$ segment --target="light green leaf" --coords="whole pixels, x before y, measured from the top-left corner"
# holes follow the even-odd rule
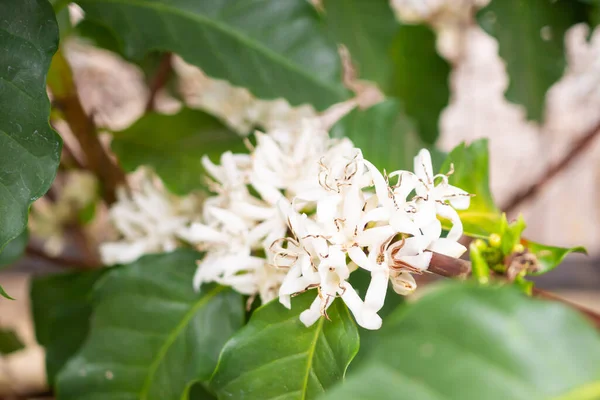
[[[348,376],[344,383],[333,388],[323,399],[330,400],[388,400],[406,399],[417,400],[459,400],[474,399],[497,400],[542,400],[558,397],[585,387],[594,389],[595,399],[600,393],[600,337],[595,329],[575,311],[557,303],[527,298],[512,287],[477,286],[466,283],[451,283],[437,288],[416,302],[400,308],[385,321],[380,342],[367,364]]]
[[[0,296],[1,296],[7,299],[12,300],[16,300],[13,298],[9,295],[6,292],[2,287],[1,285],[0,287]]]
[[[25,348],[25,346],[22,342],[17,335],[14,330],[10,329],[6,329],[0,328],[0,356],[10,354]]]
[[[121,165],[128,171],[132,171],[141,165],[151,165],[171,191],[178,194],[185,194],[204,186],[203,178],[204,172],[201,162],[202,156],[206,154],[214,161],[218,162],[220,155],[225,151],[241,151],[245,148],[241,137],[227,128],[220,121],[202,111],[183,108],[178,114],[168,115],[153,113],[147,114],[130,127],[122,131],[114,133],[112,148],[119,158]]]
[[[543,274],[553,269],[560,264],[569,253],[576,253],[587,254],[586,248],[579,246],[580,247],[566,248],[549,246],[523,239],[522,239],[521,243],[532,253],[537,257],[538,263],[541,268],[531,275],[538,275]]]
[[[244,312],[242,297],[230,289],[215,285],[203,286],[198,294],[193,290],[192,281],[199,254],[188,250],[181,250],[172,253],[146,256],[135,262],[110,271],[96,289],[94,295],[94,309],[89,336],[76,356],[70,360],[59,374],[57,380],[58,397],[62,400],[111,400],[134,399],[179,400],[195,381],[208,379],[213,371],[223,344],[243,324]]]
[[[566,63],[564,51],[564,35],[568,28],[579,22],[587,21],[586,7],[578,2],[570,0],[494,0],[477,14],[481,27],[498,40],[500,57],[505,61],[510,81],[505,97],[510,101],[525,106],[528,118],[538,121],[542,121],[545,103],[545,95],[550,86],[562,76]]]
[[[399,101],[392,99],[388,99],[365,110],[355,109],[346,115],[335,124],[330,131],[331,137],[347,137],[352,140],[355,146],[361,149],[365,158],[372,162],[380,169],[385,169],[389,172],[401,169],[407,169],[412,170],[413,158],[424,145],[415,133],[413,124],[403,111]]]
[[[480,249],[476,241],[471,243],[469,247],[470,251],[470,258],[472,269],[472,275],[479,283],[484,284],[488,284],[490,277],[490,269],[488,263],[485,258]]]
[[[26,248],[27,244],[29,240],[29,233],[27,229],[18,236],[7,244],[4,248],[0,253],[0,270],[11,265],[19,259],[23,254]]]
[[[48,122],[50,105],[46,93],[46,76],[52,56],[57,49],[58,41],[58,30],[52,7],[46,0],[5,0],[0,3],[0,114],[0,250],[26,228],[29,205],[45,193],[54,179],[59,161],[61,146],[61,141],[57,134],[51,129]]]
[[[328,30],[336,42],[343,44],[348,48],[354,66],[357,70],[359,79],[369,80],[378,84],[381,88],[389,86],[393,65],[390,59],[392,42],[400,26],[393,13],[388,0],[324,0],[323,4],[326,14],[325,22]]]
[[[348,97],[348,93],[341,81],[341,65],[335,44],[329,41],[316,11],[307,0],[272,1],[268,0],[249,1],[243,0],[215,1],[161,0],[78,0],[78,4],[83,8],[88,18],[104,25],[118,37],[127,58],[139,59],[149,51],[158,50],[171,51],[180,55],[189,63],[199,66],[211,77],[227,80],[235,85],[246,87],[257,97],[267,99],[282,97],[294,105],[308,103],[321,110]]]
[[[522,232],[525,230],[526,226],[523,216],[520,214],[517,220],[512,222],[509,224],[505,214],[503,214],[501,220],[501,227],[499,232],[501,240],[501,250],[503,255],[508,255],[512,253],[515,246],[520,243],[521,239]]]
[[[38,277],[32,280],[30,293],[35,330],[37,342],[46,349],[46,369],[48,381],[52,386],[58,373],[65,364],[79,349],[88,335],[90,319],[92,313],[91,294],[93,287],[100,278],[108,269],[60,274]]]
[[[435,34],[430,28],[424,25],[402,25],[392,43],[391,57],[393,72],[390,85],[381,89],[389,96],[401,99],[407,115],[414,120],[420,137],[428,144],[434,144],[439,134],[439,115],[449,102],[449,81],[450,67],[448,63],[437,54],[435,44]]]
[[[292,310],[287,310],[276,299],[255,311],[248,324],[227,343],[220,357],[217,369],[211,380],[211,385],[220,399],[228,398],[252,400],[287,399],[313,399],[335,383],[341,381],[348,365],[358,351],[359,339],[357,328],[346,307],[340,299],[336,299],[328,311],[331,321],[322,318],[309,328],[305,327],[299,320],[299,314],[310,306],[316,294],[313,290],[292,299]]]
[[[471,200],[470,207],[466,210],[458,210],[466,235],[485,238],[491,234],[499,232],[502,214],[495,204],[489,186],[489,160],[487,139],[480,139],[467,146],[464,142],[452,150],[441,169],[444,173],[450,170],[450,165],[454,164],[454,172],[449,179],[449,183],[475,195]]]

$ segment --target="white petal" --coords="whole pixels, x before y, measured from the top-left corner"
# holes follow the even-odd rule
[[[359,325],[366,329],[375,330],[380,328],[382,324],[381,318],[375,313],[364,312],[364,304],[352,286],[346,282],[344,288],[341,292],[341,298],[351,311]]]
[[[406,263],[419,270],[423,271],[427,269],[430,263],[432,256],[432,252],[424,252],[415,256],[409,256],[395,257],[399,260]]]
[[[458,258],[467,250],[466,247],[455,241],[445,238],[440,238],[429,245],[427,249],[434,252],[446,255],[451,257]]]
[[[192,225],[184,229],[179,230],[177,233],[178,236],[187,241],[194,244],[199,243],[205,242],[212,243],[227,243],[230,238],[229,236],[212,228],[200,223],[193,223]]]
[[[390,247],[390,251],[394,250],[399,247],[401,247],[395,253],[395,257],[407,256],[411,256],[419,254],[423,252],[426,248],[429,243],[429,239],[421,235],[417,236],[411,237],[404,239],[403,245],[401,241],[395,242]]]
[[[392,279],[392,284],[393,290],[397,293],[401,295],[408,295],[412,293],[416,289],[417,285],[413,277],[410,273],[406,272],[401,272],[398,276]]]
[[[437,204],[436,209],[439,216],[449,219],[453,224],[451,229],[446,237],[451,240],[458,241],[462,235],[463,231],[462,223],[458,214],[451,205]]]
[[[414,159],[414,170],[416,175],[422,180],[429,185],[433,184],[433,170],[431,158],[429,151],[426,149],[421,149],[417,156]]]
[[[370,228],[360,232],[358,236],[355,240],[360,246],[378,247],[392,236],[394,236],[396,233],[395,229],[391,226],[387,225],[388,226],[382,226]]]
[[[387,208],[391,209],[393,206],[392,202],[389,196],[389,187],[383,176],[379,170],[371,163],[367,160],[364,160],[364,164],[370,171],[373,182],[378,200],[380,204]]]
[[[422,234],[427,238],[428,242],[431,242],[435,240],[439,239],[442,233],[442,229],[441,222],[437,219],[436,219],[426,226],[422,227],[421,228]]]
[[[377,312],[382,308],[385,300],[389,275],[389,269],[386,264],[382,267],[371,270],[371,280],[365,296],[365,312]]]
[[[371,271],[371,264],[368,258],[362,248],[358,247],[350,247],[347,251],[350,259],[360,267],[367,270]]]
[[[405,233],[415,235],[419,235],[420,233],[418,226],[413,222],[411,218],[402,210],[396,210],[392,215],[390,219],[390,224],[397,232],[401,233]]]
[[[320,311],[321,303],[321,299],[317,296],[311,305],[310,308],[304,311],[300,315],[300,319],[303,324],[307,327],[311,326],[321,317]],[[327,303],[327,307],[332,303],[331,301]]]

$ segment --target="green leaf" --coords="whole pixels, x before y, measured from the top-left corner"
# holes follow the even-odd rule
[[[512,253],[515,246],[520,243],[521,239],[522,232],[525,230],[526,226],[523,216],[520,214],[517,220],[509,224],[505,214],[503,214],[501,221],[501,227],[499,232],[501,239],[501,250],[504,255],[508,255]]]
[[[50,105],[46,92],[46,76],[52,56],[57,49],[58,41],[58,30],[52,7],[46,0],[8,0],[0,2],[0,94],[0,249],[23,232],[27,223],[27,215],[30,204],[45,193],[54,179],[58,165],[61,148],[61,141],[57,134],[51,129],[48,122]]]
[[[249,2],[245,0],[219,1],[155,0],[78,0],[78,4],[83,8],[88,18],[104,25],[118,36],[124,53],[128,58],[139,59],[149,51],[158,50],[171,51],[179,54],[187,61],[202,68],[210,77],[227,80],[235,85],[246,87],[257,97],[267,99],[283,97],[293,105],[308,103],[321,110],[348,97],[348,93],[341,81],[341,65],[335,44],[329,41],[316,11],[310,3],[305,0],[276,1],[262,0]]]
[[[490,269],[488,264],[486,260],[479,247],[477,242],[472,242],[469,247],[470,251],[470,258],[472,269],[472,275],[479,283],[484,284],[488,284],[490,277]]]
[[[505,97],[510,101],[525,106],[528,118],[542,122],[546,91],[562,76],[566,63],[564,47],[564,34],[572,25],[587,20],[586,6],[576,1],[568,0],[495,0],[478,12],[478,20],[483,29],[498,40],[500,57],[505,61],[510,81]]]
[[[16,300],[13,298],[9,295],[6,292],[2,287],[1,285],[0,287],[0,296],[1,296],[7,299],[12,300]]]
[[[0,253],[0,270],[11,265],[19,259],[23,254],[27,245],[29,238],[29,233],[27,229],[18,236],[7,244],[4,248]]]
[[[21,341],[13,329],[6,329],[0,328],[0,356],[7,355],[25,348],[25,345]]]
[[[500,232],[501,211],[495,205],[489,186],[489,160],[487,139],[481,139],[473,142],[469,145],[463,143],[453,149],[447,158],[441,170],[445,172],[450,170],[450,165],[454,164],[454,172],[449,179],[449,183],[475,195],[471,200],[470,207],[466,210],[458,210],[463,226],[465,235],[487,238],[490,234]]]
[[[110,271],[95,290],[93,298],[94,309],[89,336],[76,356],[70,360],[59,374],[57,380],[58,397],[62,400],[109,400],[134,399],[179,400],[195,381],[208,379],[213,371],[223,344],[243,324],[244,312],[242,297],[230,289],[215,285],[203,286],[199,294],[193,290],[192,280],[200,254],[189,250],[180,250],[172,253],[146,256],[135,262]]]
[[[538,263],[541,268],[531,275],[541,275],[553,269],[560,264],[569,253],[576,253],[587,254],[587,250],[583,247],[564,248],[560,247],[549,246],[523,239],[522,239],[521,243],[532,253],[536,256]]]
[[[69,359],[74,355],[81,346],[88,335],[90,319],[92,313],[91,294],[93,287],[100,278],[108,269],[97,270],[59,274],[38,277],[32,280],[30,293],[35,330],[37,342],[46,349],[46,370],[49,384],[53,384],[58,373]]]
[[[435,33],[425,25],[402,25],[392,44],[391,58],[394,71],[390,85],[382,88],[387,95],[401,99],[407,115],[415,121],[418,133],[425,143],[432,144],[436,141],[439,133],[438,127],[440,114],[449,102],[449,81],[450,67],[448,63],[437,54],[435,44]]]
[[[393,13],[388,0],[324,0],[323,4],[326,14],[326,24],[328,30],[335,41],[343,44],[348,48],[354,65],[357,70],[360,79],[373,81],[381,87],[388,87],[393,69],[393,65],[390,59],[392,42],[400,26]]]
[[[345,383],[332,389],[323,399],[332,400],[368,399],[455,400],[475,399],[496,400],[517,400],[550,399],[588,387],[594,395],[587,399],[595,399],[600,393],[600,335],[581,315],[561,304],[528,298],[511,287],[493,287],[462,283],[451,283],[437,288],[416,302],[400,308],[387,319],[378,347],[367,364],[346,378]],[[586,397],[562,397],[579,400]]]
[[[168,115],[153,113],[147,114],[130,127],[122,131],[114,133],[112,148],[117,155],[123,168],[131,172],[141,165],[151,165],[171,191],[178,194],[186,194],[205,185],[202,179],[204,172],[201,161],[202,156],[206,154],[214,161],[218,161],[219,156],[226,151],[241,151],[245,148],[241,137],[227,128],[220,121],[202,111],[183,108],[178,114]]]
[[[413,158],[424,145],[415,133],[412,121],[407,117],[398,101],[394,99],[388,99],[365,110],[355,109],[346,115],[335,124],[330,131],[331,137],[348,137],[355,145],[361,149],[365,158],[372,162],[380,169],[385,169],[389,172],[401,169],[412,169],[413,163]]]
[[[247,325],[235,335],[226,345],[220,357],[217,369],[211,380],[211,386],[216,392],[219,398],[228,398],[252,400],[284,399],[313,399],[336,382],[341,381],[348,365],[358,351],[359,339],[357,328],[342,300],[336,299],[328,311],[331,321],[322,318],[309,328],[305,327],[299,320],[299,314],[310,306],[316,295],[314,290],[292,299],[292,309],[288,310],[276,300],[264,305],[255,312]]]

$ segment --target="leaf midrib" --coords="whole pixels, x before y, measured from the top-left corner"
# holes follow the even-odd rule
[[[171,346],[175,341],[183,329],[187,326],[189,322],[199,309],[203,307],[210,300],[226,288],[223,286],[217,286],[205,295],[201,297],[197,303],[184,315],[180,322],[171,332],[168,336],[163,345],[159,350],[156,358],[151,364],[145,380],[140,392],[140,399],[148,399],[149,390],[152,384],[153,378],[160,364],[168,352]]]
[[[201,14],[190,12],[186,13],[176,8],[167,7],[159,3],[149,3],[139,0],[82,0],[77,3],[83,4],[88,3],[104,3],[127,4],[136,7],[152,9],[180,16],[185,19],[190,19],[206,25],[218,30],[253,49],[258,53],[262,54],[271,59],[276,63],[281,65],[312,82],[317,86],[324,88],[338,95],[342,93],[342,88],[335,85],[328,84],[327,80],[319,80],[314,78],[314,75],[310,74],[305,70],[288,61],[288,59],[256,41],[249,40],[250,35],[243,35],[228,25],[216,20],[210,19]]]
[[[319,335],[322,331],[323,327],[323,322],[325,318],[322,315],[319,319],[317,328],[309,349],[307,354],[308,358],[307,366],[302,391],[302,395],[301,399],[304,400],[306,399],[308,383],[309,378],[311,369],[312,369],[312,365],[317,344]]]

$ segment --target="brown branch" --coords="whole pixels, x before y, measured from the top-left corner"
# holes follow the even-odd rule
[[[55,103],[62,112],[74,136],[77,140],[86,158],[85,163],[87,168],[97,176],[103,187],[104,198],[109,205],[116,200],[116,187],[125,182],[125,175],[116,163],[109,156],[99,139],[94,121],[92,116],[87,115],[81,103],[70,68],[60,49],[54,56],[48,79],[48,84],[55,98]]]
[[[471,262],[443,255],[438,253],[432,252],[432,258],[428,270],[429,272],[446,277],[463,279],[469,276],[471,272]],[[533,294],[538,297],[556,301],[563,303],[577,310],[589,319],[600,330],[600,314],[597,313],[587,308],[580,306],[551,293],[535,288],[533,288]]]
[[[146,105],[146,112],[150,112],[155,109],[155,105],[156,97],[160,89],[165,86],[171,74],[172,70],[172,53],[165,53],[162,58],[155,74],[149,85],[150,92],[148,98]]]
[[[428,271],[441,276],[463,279],[468,277],[471,272],[471,262],[432,252],[432,257]]]
[[[511,213],[524,202],[534,197],[540,192],[543,187],[581,155],[584,151],[600,133],[600,121],[574,143],[572,147],[558,162],[551,166],[544,172],[539,180],[515,195],[507,204],[503,209],[507,213]]]
[[[25,251],[25,255],[32,257],[45,261],[59,267],[82,269],[92,269],[100,267],[98,264],[93,264],[86,260],[79,259],[63,256],[55,256],[57,257],[50,256],[41,250],[37,248],[30,244],[28,244]]]

